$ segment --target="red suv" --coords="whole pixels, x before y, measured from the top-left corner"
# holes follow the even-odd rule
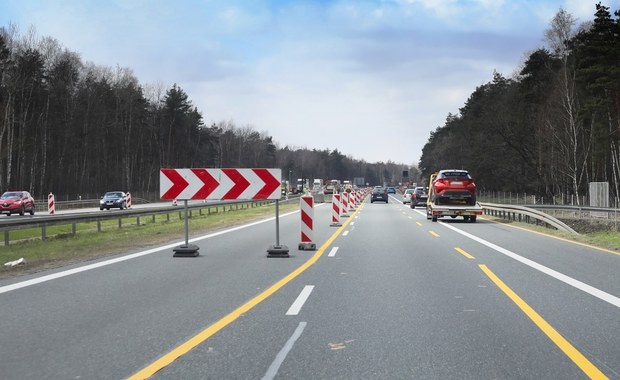
[[[27,212],[34,216],[35,211],[35,203],[33,198],[28,191],[8,191],[0,196],[0,213],[6,213],[9,217],[11,214],[18,213],[23,216]]]
[[[476,186],[473,179],[466,170],[452,170],[440,170],[434,180],[432,186],[433,186],[434,200],[436,204],[443,204],[451,202],[453,200],[464,201],[469,205],[476,205]]]

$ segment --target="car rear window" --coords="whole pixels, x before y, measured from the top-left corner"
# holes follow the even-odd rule
[[[453,171],[449,172],[445,172],[441,173],[441,177],[444,178],[470,178],[468,172],[464,171]]]

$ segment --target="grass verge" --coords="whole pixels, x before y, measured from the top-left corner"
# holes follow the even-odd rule
[[[5,263],[23,258],[26,263],[11,267],[3,265],[0,268],[0,279],[9,278],[73,264],[112,256],[117,254],[135,252],[156,246],[184,240],[184,221],[176,217],[168,219],[164,213],[153,218],[141,218],[139,226],[135,217],[123,219],[122,228],[118,227],[118,221],[107,221],[101,224],[102,231],[98,232],[96,223],[82,223],[77,225],[75,237],[71,232],[71,226],[61,226],[55,229],[48,228],[47,234],[51,236],[44,241],[40,239],[40,228],[33,232],[26,230],[20,231],[22,241],[5,246],[0,246],[0,263]],[[265,206],[201,215],[194,213],[189,220],[189,237],[202,235],[245,223],[275,216],[275,205],[265,205]],[[299,209],[299,204],[293,203],[279,205],[281,214]]]

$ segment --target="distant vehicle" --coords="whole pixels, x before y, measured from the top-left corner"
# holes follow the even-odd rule
[[[0,213],[4,213],[9,216],[15,213],[18,213],[23,216],[28,211],[30,215],[34,215],[35,211],[35,202],[31,194],[27,191],[9,191],[4,193],[0,197]]]
[[[411,188],[407,188],[409,189],[406,189],[403,195],[403,204],[406,204],[411,203],[412,197],[413,192],[414,194],[415,189]]]
[[[473,179],[466,170],[451,170],[440,170],[432,183],[433,191],[433,197],[432,201],[439,205],[442,204],[448,203],[454,200],[462,200],[468,205],[476,205],[476,186]]]
[[[421,187],[416,187],[413,192],[411,196],[410,208],[414,208],[417,206],[426,206],[427,200],[428,199],[427,188]]]
[[[388,203],[388,195],[387,190],[382,187],[375,187],[372,192],[371,197],[371,203],[373,203],[376,201],[384,201],[382,202]]]
[[[104,209],[108,210],[111,208],[118,208],[121,210],[125,209],[127,205],[126,202],[127,200],[125,192],[119,191],[113,191],[109,192],[106,192],[104,196],[100,199],[100,210]]]
[[[387,187],[387,193],[391,193],[394,194],[396,193],[396,189],[393,187]]]

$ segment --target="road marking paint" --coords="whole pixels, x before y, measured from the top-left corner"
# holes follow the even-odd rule
[[[435,237],[440,237],[440,235],[435,232],[431,230],[431,231],[428,232]]]
[[[328,255],[328,257],[333,257],[335,256],[337,251],[338,251],[339,247],[333,247],[330,251]]]
[[[356,223],[353,221],[349,224],[352,226]]]
[[[408,215],[409,220],[410,219],[413,219],[412,216]]]
[[[567,284],[617,307],[620,307],[620,298],[612,295],[594,287],[577,280],[531,260],[521,256],[513,252],[496,245],[476,236],[458,229],[446,223],[442,223],[442,225],[462,235],[467,237],[520,262]]]
[[[280,367],[296,341],[301,335],[307,324],[307,322],[300,322],[293,334],[285,344],[284,346],[277,355],[275,359],[272,363],[263,377],[262,380],[270,380],[275,378]]]
[[[562,241],[581,246],[600,251],[608,253],[615,255],[620,256],[620,252],[614,251],[608,249],[595,246],[585,243],[576,241],[544,233],[545,232],[536,231],[526,228],[509,224],[501,223],[492,219],[482,218],[483,219],[504,226],[521,230],[532,233]]]
[[[290,307],[286,313],[286,315],[298,315],[303,305],[304,305],[314,288],[314,285],[308,285],[304,287],[304,288],[292,305]]]
[[[169,245],[162,246],[144,251],[91,264],[68,270],[63,271],[17,283],[0,287],[0,294],[11,291],[42,283],[56,279],[91,270],[129,260],[151,254],[174,248],[185,242],[177,242]],[[266,219],[225,230],[217,232],[191,239],[187,242],[191,243],[221,235],[275,220],[275,216]],[[299,210],[280,215],[280,217],[288,216],[299,213]]]
[[[500,279],[485,265],[478,265],[484,273],[528,316],[536,326],[546,334],[551,340],[557,346],[589,377],[593,379],[607,379],[607,376],[603,373],[595,366],[568,341],[547,322],[532,308]]]
[[[422,226],[422,223],[418,221],[416,221],[416,223],[418,226]]]
[[[464,256],[469,259],[475,259],[475,257],[474,257],[465,251],[460,248],[456,247],[455,250],[460,253]]]
[[[349,230],[345,231],[344,231],[342,235],[343,236],[347,236],[349,232]]]
[[[196,335],[180,345],[176,347],[133,375],[128,378],[128,380],[138,380],[147,379],[193,349],[249,311],[279,290],[317,262],[327,248],[332,245],[335,240],[349,224],[351,219],[347,219],[325,242],[315,253],[314,255],[296,269],[267,289],[216,322],[203,330]],[[270,219],[274,221],[275,217]]]

